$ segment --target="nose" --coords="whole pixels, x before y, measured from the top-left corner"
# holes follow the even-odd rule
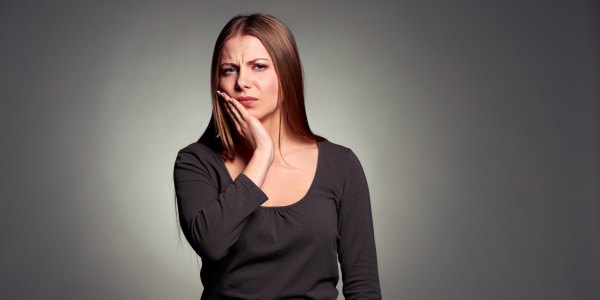
[[[249,72],[240,68],[236,82],[236,88],[239,90],[247,89],[251,87],[251,81],[249,77]]]

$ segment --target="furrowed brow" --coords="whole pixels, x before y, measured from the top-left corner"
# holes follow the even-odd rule
[[[251,64],[257,62],[255,61],[263,60],[270,61],[269,59],[263,58],[257,58],[255,59],[254,59],[248,62],[248,64]]]
[[[269,59],[265,58],[258,58],[251,60],[246,63],[248,64],[252,64],[260,60],[263,60],[270,61]],[[230,62],[225,62],[220,65],[222,66],[226,65],[237,66],[237,64]]]

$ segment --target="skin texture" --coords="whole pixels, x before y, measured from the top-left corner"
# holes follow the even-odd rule
[[[280,124],[281,106],[278,98],[279,92],[279,81],[270,56],[260,40],[253,36],[236,36],[225,42],[221,55],[219,95],[225,104],[227,113],[234,125],[237,133],[245,142],[245,146],[236,148],[235,160],[225,163],[233,179],[242,172],[260,187],[269,196],[269,200],[262,205],[266,206],[278,206],[291,204],[299,200],[307,192],[316,170],[318,152],[315,142],[304,141],[290,134],[285,123]],[[253,97],[259,99],[246,107],[236,99],[240,97]],[[281,150],[279,146],[279,138],[281,138]],[[285,161],[280,157],[285,156]]]

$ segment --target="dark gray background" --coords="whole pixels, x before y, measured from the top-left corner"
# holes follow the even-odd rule
[[[172,169],[176,151],[197,139],[210,119],[209,69],[212,46],[222,26],[237,13],[268,12],[284,21],[296,36],[305,71],[308,115],[313,131],[354,150],[363,164],[371,190],[383,296],[388,299],[600,299],[600,9],[596,1],[415,1],[383,2],[227,1],[223,3],[189,1],[0,1],[1,197],[0,299],[198,299],[201,291],[197,261],[185,240],[178,241],[173,202]]]

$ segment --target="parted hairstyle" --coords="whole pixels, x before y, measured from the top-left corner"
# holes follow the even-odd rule
[[[278,105],[282,105],[282,112],[280,122],[279,134],[281,134],[281,124],[285,123],[289,128],[291,133],[307,140],[322,141],[324,138],[313,133],[310,128],[307,119],[304,101],[304,88],[302,68],[295,40],[291,32],[286,25],[276,18],[270,15],[257,13],[249,15],[239,15],[231,19],[221,31],[216,41],[213,52],[211,68],[211,79],[212,115],[208,126],[198,141],[209,146],[219,153],[224,160],[233,160],[235,156],[235,144],[239,139],[232,123],[226,116],[223,102],[219,100],[216,92],[218,88],[220,77],[221,51],[226,41],[238,35],[244,36],[249,35],[259,39],[273,60],[274,67],[279,83]]]

